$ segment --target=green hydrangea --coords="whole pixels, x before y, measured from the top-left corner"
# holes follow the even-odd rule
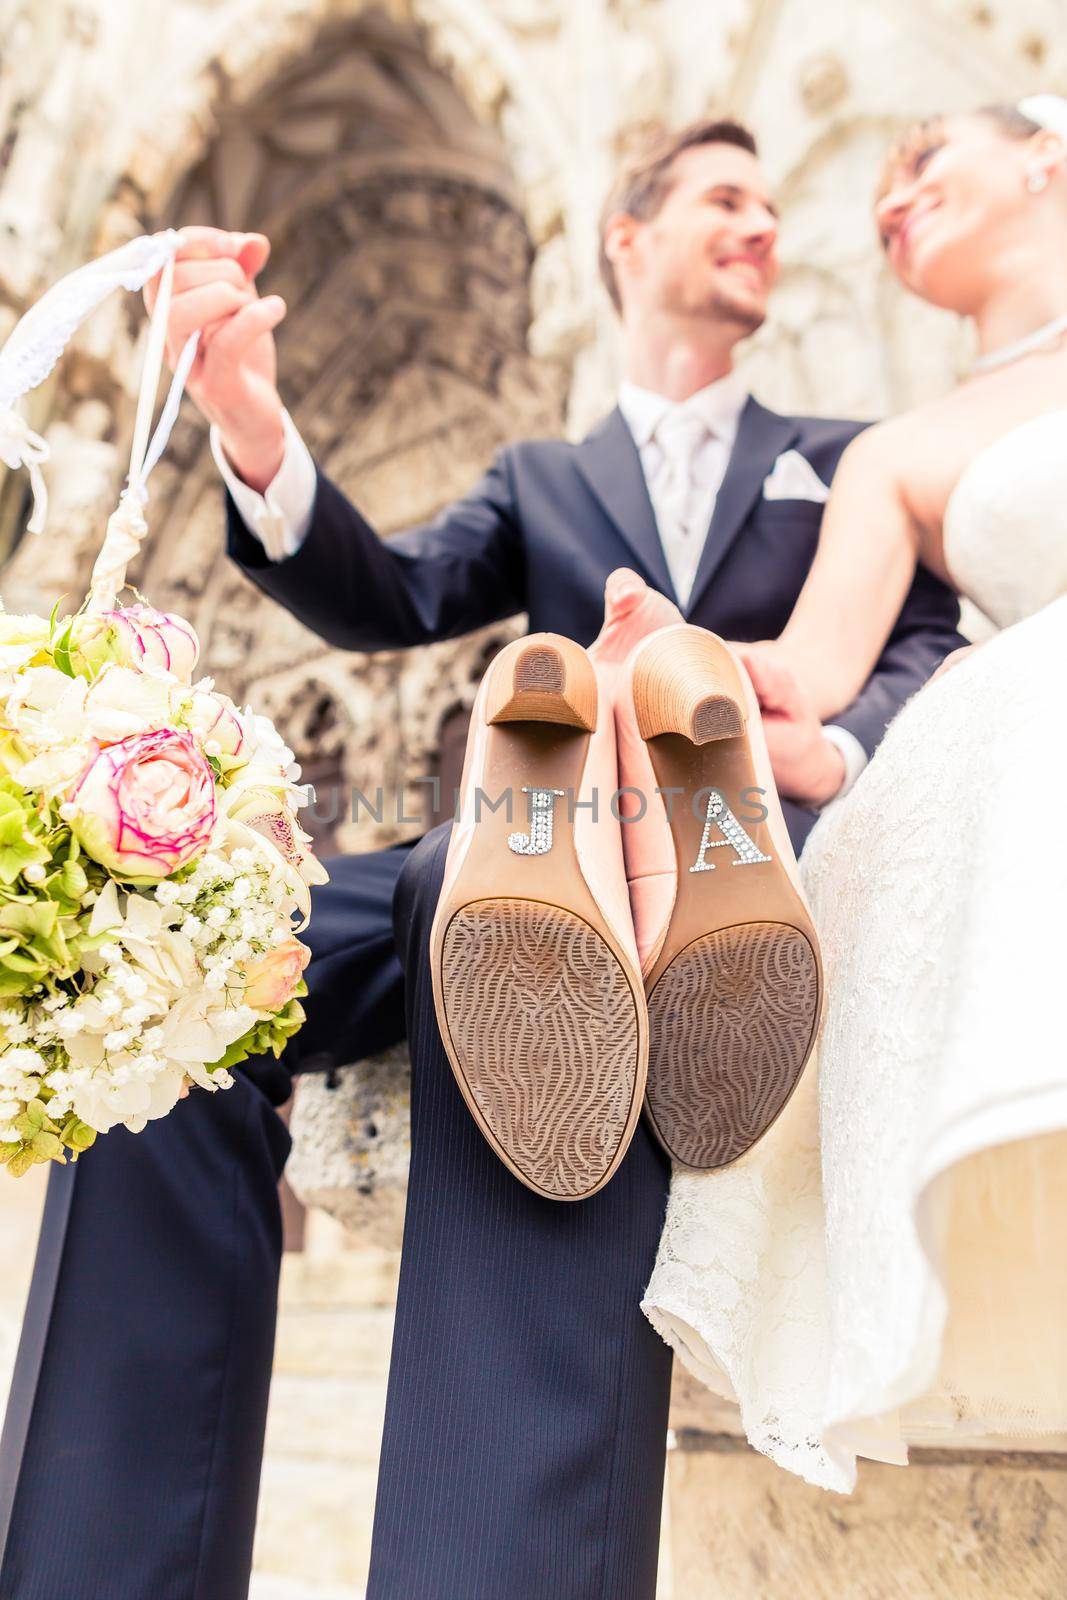
[[[27,866],[43,865],[50,860],[51,853],[47,841],[47,825],[35,803],[11,776],[0,777],[0,884],[10,886]]]
[[[48,1102],[52,1095],[43,1084],[38,1097],[27,1103],[25,1110],[15,1121],[14,1126],[20,1137],[16,1142],[0,1143],[0,1166],[6,1166],[11,1176],[20,1177],[35,1164],[51,1161],[64,1164],[69,1154],[73,1161],[96,1141],[97,1133],[70,1111],[60,1124],[48,1116]]]
[[[85,903],[90,890],[101,887],[107,875],[93,863],[84,859],[76,838],[43,802],[36,803],[10,777],[0,777],[0,997],[30,993],[47,979],[70,978],[81,970],[85,955],[105,942],[106,936],[88,934],[92,906]]]

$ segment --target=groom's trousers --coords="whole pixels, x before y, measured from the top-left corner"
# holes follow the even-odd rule
[[[578,1205],[556,1205],[526,1191],[496,1159],[470,1119],[440,1045],[426,951],[448,838],[440,828],[414,847],[330,861],[331,883],[314,890],[306,1024],[285,1059],[295,1071],[339,1063],[382,1047],[405,1031],[393,929],[408,973],[407,1016],[413,1068],[412,1165],[377,1506],[369,1600],[653,1600],[671,1358],[637,1308],[653,1262],[666,1194],[667,1164],[642,1126],[619,1173],[602,1194]],[[193,1094],[139,1136],[115,1129],[78,1166],[53,1170],[0,1456],[0,1518],[8,1522],[0,1579],[1,1600],[243,1600],[247,1592],[273,1343],[281,1232],[276,1185],[290,1141],[270,1102],[287,1097],[289,1075],[271,1058],[260,1058],[222,1095]]]
[[[306,1023],[284,1056],[291,1071],[342,1064],[398,1040],[406,1029],[398,948],[407,972],[406,1020],[413,1066],[411,1175],[367,1600],[653,1600],[671,1357],[637,1309],[654,1260],[668,1184],[667,1164],[642,1123],[615,1179],[588,1202],[555,1205],[530,1193],[495,1158],[470,1118],[442,1050],[432,1003],[427,944],[448,845],[443,827],[414,846],[331,860],[331,883],[314,888]],[[269,1056],[252,1061],[227,1093],[195,1093],[136,1137],[115,1129],[78,1166],[53,1169],[0,1452],[0,1600],[243,1600],[247,1593],[272,1353],[281,1237],[277,1184],[290,1139],[272,1107],[289,1095],[289,1073]],[[784,807],[798,847],[812,819]]]
[[[405,972],[408,1033],[412,1062],[412,1157],[367,1600],[654,1600],[671,1368],[670,1353],[638,1309],[653,1266],[665,1210],[669,1164],[642,1121],[620,1170],[603,1191],[581,1203],[554,1203],[528,1191],[495,1157],[466,1108],[441,1044],[433,1003],[428,947],[448,843],[447,823],[419,841],[400,875],[394,906],[398,947]]]
[[[236,1071],[234,1088],[211,1096],[198,1090],[138,1136],[116,1128],[75,1166],[53,1167],[0,1450],[0,1593],[1,1600],[242,1600],[247,1593],[272,1357],[282,1234],[277,1183],[289,1149],[289,1134],[273,1107],[290,1095],[289,1071],[341,1064],[403,1038],[402,978],[393,943],[392,904],[397,875],[411,851],[406,847],[327,862],[332,882],[314,889],[306,1024],[286,1051],[284,1067],[272,1056],[255,1058]]]

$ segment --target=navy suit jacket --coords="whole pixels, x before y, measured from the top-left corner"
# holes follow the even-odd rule
[[[310,530],[296,554],[273,563],[228,498],[228,552],[251,580],[333,646],[360,651],[388,650],[450,639],[525,610],[531,631],[553,631],[588,645],[602,626],[604,580],[615,567],[627,565],[676,601],[636,444],[617,407],[583,442],[540,440],[506,445],[473,490],[430,523],[382,540],[336,486],[320,470]],[[778,636],[788,619],[815,555],[823,507],[814,501],[764,498],[762,484],[780,453],[794,448],[828,484],[844,449],[865,423],[780,416],[748,399],[684,613],[688,621],[740,642]],[[893,716],[950,651],[966,642],[957,632],[959,600],[942,582],[921,567],[876,667],[856,700],[833,721],[852,732],[871,755]],[[789,819],[797,848],[816,816]]]

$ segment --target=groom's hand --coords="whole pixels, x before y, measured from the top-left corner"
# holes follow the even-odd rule
[[[285,302],[277,295],[261,299],[253,282],[269,258],[270,242],[261,234],[230,233],[220,229],[196,226],[183,228],[175,262],[173,293],[167,329],[167,358],[173,368],[188,337],[199,330],[201,339],[186,388],[209,421],[219,426],[225,451],[241,478],[262,493],[275,476],[284,456],[283,406],[276,386],[277,364],[274,330],[286,314]],[[151,312],[158,294],[158,275],[145,289],[145,302]]]
[[[821,723],[794,674],[775,644],[733,645],[745,663],[760,703],[764,731],[777,787],[781,795],[807,807],[822,806],[837,794],[845,778],[845,760],[839,748],[825,737]]]

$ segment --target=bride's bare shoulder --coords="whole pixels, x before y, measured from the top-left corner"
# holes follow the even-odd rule
[[[873,451],[898,452],[900,447],[929,437],[931,431],[952,425],[952,419],[958,407],[954,402],[954,394],[940,396],[876,422],[856,438],[854,444],[865,441]]]
[[[908,490],[924,472],[923,464],[935,448],[935,440],[944,440],[954,427],[953,408],[947,404],[947,398],[940,398],[876,423],[856,436],[842,456],[839,473],[864,475],[868,482],[873,476],[883,484],[897,486],[904,498],[908,498]]]
[[[917,422],[918,412],[910,412],[876,422],[858,434],[848,445],[842,456],[838,471],[839,476],[859,472],[867,474],[874,472],[881,478],[888,479],[895,477],[900,464],[907,460],[909,449],[921,435],[921,427]]]

